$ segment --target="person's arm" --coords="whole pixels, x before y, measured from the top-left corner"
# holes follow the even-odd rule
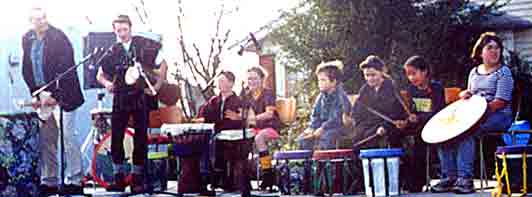
[[[507,67],[502,67],[500,73],[496,73],[499,75],[497,82],[496,90],[495,95],[495,99],[489,102],[488,105],[488,109],[492,112],[494,112],[503,108],[511,101],[512,97],[513,88],[514,82],[511,72]]]
[[[265,112],[261,113],[256,115],[256,121],[261,121],[273,119],[276,110],[275,101],[275,95],[274,97],[273,93],[267,92],[266,90],[262,90],[264,91],[263,93],[264,97],[263,98],[265,105]]]
[[[327,130],[333,128],[338,128],[342,126],[343,114],[343,108],[341,103],[339,102],[334,108],[332,112],[332,113],[329,114],[328,119],[323,122],[320,127],[321,128],[324,130]]]
[[[96,78],[98,79],[96,80],[110,92],[112,92],[114,90],[114,86],[113,82],[108,79],[107,78],[105,72],[104,74],[104,69],[101,67],[99,67]]]
[[[320,127],[321,126],[321,122],[319,116],[320,116],[320,112],[319,108],[321,108],[320,100],[321,96],[321,93],[317,98],[313,108],[313,110],[310,116],[310,128],[312,129],[316,129]]]

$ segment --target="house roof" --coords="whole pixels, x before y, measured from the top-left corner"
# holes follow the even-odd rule
[[[528,20],[525,19],[520,17],[507,14],[504,14],[500,15],[489,15],[481,24],[482,27],[491,29],[500,30],[520,30],[525,29],[532,28],[532,21]]]

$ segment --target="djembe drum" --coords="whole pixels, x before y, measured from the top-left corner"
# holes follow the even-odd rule
[[[313,152],[310,150],[296,150],[294,151],[290,151],[276,152],[274,155],[274,159],[276,160],[276,164],[275,168],[278,179],[277,181],[278,185],[277,185],[280,190],[282,194],[286,195],[299,194],[311,194],[311,187],[312,179],[311,172],[312,158]],[[289,167],[289,162],[295,162],[298,161],[303,161],[303,172],[301,173],[296,169]]]
[[[202,155],[208,152],[210,147],[209,142],[214,132],[214,124],[194,123],[190,123],[188,124],[163,124],[161,128],[161,133],[168,135],[173,143],[173,154],[179,158],[178,187],[178,193],[199,193],[201,189],[201,182],[200,165]]]
[[[223,130],[215,136],[216,150],[216,154],[223,154],[223,161],[214,161],[217,162],[222,162],[227,161],[226,169],[223,169],[229,176],[224,184],[229,187],[225,188],[231,188],[231,186],[235,186],[244,187],[250,183],[245,183],[246,180],[249,180],[250,170],[248,164],[248,158],[253,148],[254,137],[254,133],[249,129],[237,129],[235,130]],[[220,165],[218,163],[216,166]],[[217,159],[220,157],[216,157]],[[242,190],[244,189],[240,188]]]

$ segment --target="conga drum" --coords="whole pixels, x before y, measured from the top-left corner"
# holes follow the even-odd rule
[[[314,179],[315,193],[319,194],[330,193],[328,194],[340,193],[346,195],[354,193],[354,183],[355,175],[353,171],[354,154],[352,149],[338,149],[334,150],[320,150],[314,152],[313,157],[314,163],[316,167],[316,171]]]
[[[280,191],[283,195],[302,194],[311,194],[311,188],[312,178],[311,174],[312,158],[313,152],[310,150],[296,150],[294,151],[288,151],[276,152],[273,157],[276,160],[274,169],[276,170],[277,178],[277,185]],[[300,165],[289,164],[291,161],[292,163],[300,161],[299,162],[303,161],[302,166]]]
[[[161,133],[169,136],[173,144],[173,148],[172,153],[179,158],[178,183],[178,193],[199,193],[201,189],[201,182],[200,165],[202,155],[208,152],[210,147],[209,142],[214,132],[214,124],[192,123],[185,124],[163,124],[161,128]]]
[[[39,191],[40,174],[39,165],[39,156],[40,152],[39,147],[39,120],[36,113],[12,113],[8,114],[0,114],[0,159],[0,183],[1,181],[0,194],[3,196],[39,196]]]
[[[434,144],[451,142],[455,139],[468,134],[468,132],[477,128],[484,118],[487,108],[487,101],[482,97],[474,94],[471,98],[459,100],[451,104],[436,114],[427,122],[422,131],[421,137],[425,142]]]

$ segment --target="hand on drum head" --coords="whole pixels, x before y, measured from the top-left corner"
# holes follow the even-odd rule
[[[462,99],[468,99],[473,95],[469,90],[465,90],[459,93],[459,97]]]

